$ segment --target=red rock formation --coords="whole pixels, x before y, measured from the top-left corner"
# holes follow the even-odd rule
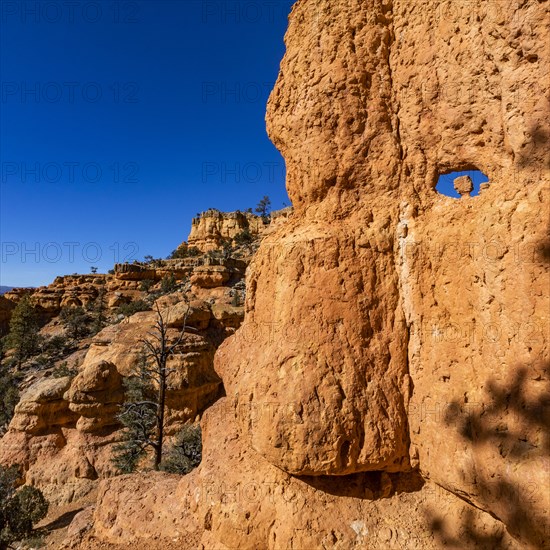
[[[239,234],[245,231],[254,237],[258,237],[265,232],[266,225],[260,216],[245,212],[235,211],[237,212],[226,213],[213,209],[201,213],[198,217],[192,219],[192,225],[187,244],[190,247],[195,247],[202,251],[206,251],[218,249],[222,246],[224,241],[231,241]]]
[[[451,3],[432,0],[299,0],[293,9],[286,38],[287,50],[268,108],[267,131],[285,158],[288,170],[287,188],[296,211],[286,224],[273,228],[263,241],[249,271],[245,323],[219,348],[214,362],[228,395],[207,410],[203,423],[204,461],[197,470],[180,480],[170,476],[118,478],[102,481],[94,518],[94,536],[113,542],[153,541],[169,527],[180,537],[201,535],[203,548],[420,548],[465,547],[542,548],[550,545],[548,522],[549,499],[548,336],[548,148],[548,27],[550,20],[547,1]],[[467,169],[482,169],[492,184],[477,197],[455,200],[434,191],[440,174]]]
[[[250,269],[245,321],[238,333],[221,347],[215,359],[228,395],[206,414],[204,463],[179,484],[183,505],[162,522],[188,529],[205,528],[204,545],[250,548],[387,547],[439,548],[445,545],[541,548],[549,544],[548,327],[548,140],[548,5],[534,0],[518,3],[357,0],[300,0],[293,8],[279,78],[269,102],[267,121],[270,136],[285,157],[288,171],[287,188],[295,209],[292,219],[264,239]],[[107,540],[122,540],[135,524],[128,507],[114,500],[125,480],[104,481],[96,518],[96,533]],[[482,169],[492,184],[479,196],[460,201],[436,194],[438,175],[468,169]],[[159,481],[142,499],[165,493]],[[115,525],[104,516],[108,509],[117,511]],[[138,530],[145,539],[159,524]],[[414,487],[415,472],[422,477],[424,487]],[[266,493],[247,492],[256,483]],[[432,494],[441,490],[444,503]]]

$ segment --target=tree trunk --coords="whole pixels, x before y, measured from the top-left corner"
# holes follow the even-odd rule
[[[157,443],[155,451],[155,456],[154,469],[158,471],[162,460],[162,456],[164,428],[165,397],[166,391],[166,358],[163,357],[160,372],[159,394],[158,405],[159,408],[157,416]]]

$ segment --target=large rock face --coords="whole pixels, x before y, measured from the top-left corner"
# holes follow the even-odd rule
[[[548,236],[540,213],[548,211],[548,87],[541,75],[548,73],[548,8],[545,2],[503,3],[490,7],[485,3],[300,1],[295,7],[287,36],[288,51],[268,109],[268,130],[288,163],[288,191],[295,207],[294,223],[267,239],[256,258],[245,331],[250,324],[272,323],[270,351],[261,357],[254,347],[255,369],[236,363],[234,393],[244,400],[276,402],[274,420],[270,425],[244,418],[252,446],[272,463],[292,473],[336,473],[396,467],[378,462],[378,455],[394,443],[395,457],[404,451],[394,441],[411,442],[408,453],[411,464],[437,483],[494,515],[525,542],[537,545],[547,536],[543,519],[549,510],[548,381]],[[492,183],[480,196],[456,200],[433,191],[440,173],[480,168]],[[348,455],[360,457],[347,468],[338,464],[338,450],[345,432],[358,434],[347,447]],[[280,412],[287,403],[306,403],[293,418]],[[372,432],[384,442],[366,455],[373,442]],[[229,359],[238,342],[236,337],[224,351]],[[345,350],[357,341],[356,354],[348,358]],[[322,337],[307,338],[316,324]],[[305,335],[289,344],[288,333]],[[282,384],[281,369],[294,383]],[[318,410],[307,405],[318,400]]]
[[[540,212],[548,212],[548,89],[542,76],[548,72],[547,5],[539,2],[503,3],[490,7],[483,3],[395,2],[302,2],[296,4],[287,37],[288,50],[268,109],[268,131],[288,162],[288,190],[295,207],[294,223],[269,238],[257,255],[245,329],[252,323],[272,323],[271,350],[259,360],[266,370],[237,365],[234,392],[243,399],[276,401],[275,423],[245,422],[253,447],[271,462],[292,473],[308,472],[301,463],[314,463],[320,451],[327,450],[312,473],[351,471],[336,464],[343,430],[330,429],[337,422],[358,436],[348,446],[348,455],[370,458],[350,463],[352,471],[392,468],[365,454],[375,432],[384,443],[375,448],[381,452],[400,438],[408,443],[410,463],[439,484],[501,519],[513,534],[536,546],[547,536],[543,519],[549,510],[548,431],[548,238]],[[480,196],[456,200],[433,191],[440,173],[480,168],[492,183]],[[315,324],[323,336],[290,344],[285,333],[310,335]],[[294,418],[279,411],[295,400],[305,404]],[[387,426],[405,410],[404,433]],[[281,384],[280,370],[290,365],[292,384]],[[347,361],[345,349],[356,340],[360,351]],[[385,400],[378,400],[367,390],[379,386]],[[329,353],[322,351],[324,337],[334,345]],[[317,399],[322,413],[306,405]],[[303,359],[309,353],[322,367]],[[295,253],[297,270],[287,257]],[[326,395],[344,396],[330,403]],[[324,283],[334,273],[332,285]]]
[[[255,549],[346,549],[393,550],[409,548],[434,550],[447,546],[459,548],[502,548],[518,550],[522,547],[503,532],[502,526],[498,521],[421,478],[416,472],[410,474],[370,472],[343,477],[328,476],[302,477],[292,476],[264,460],[238,437],[234,404],[230,399],[219,400],[206,412],[202,427],[207,445],[201,466],[183,478],[148,474],[120,477],[101,482],[94,517],[94,535],[101,540],[115,543],[149,544],[151,548],[163,549],[160,539],[168,533],[185,548],[184,541],[200,539],[202,543],[193,546],[202,550]],[[437,516],[442,526],[440,530],[431,529],[432,518]],[[471,527],[471,533],[461,532],[464,523]],[[486,546],[475,546],[482,536]]]
[[[406,368],[407,335],[397,290],[398,280],[390,253],[374,254],[370,246],[358,247],[354,235],[356,230],[352,224],[341,224],[339,232],[320,220],[303,225],[297,219],[283,235],[271,237],[255,263],[250,280],[249,314],[243,328],[233,341],[227,357],[240,358],[231,361],[224,380],[229,393],[237,396],[243,428],[249,433],[252,447],[273,463],[290,473],[306,475],[335,474],[339,475],[371,470],[401,471],[408,469],[406,405],[411,388]],[[266,413],[258,415],[257,408]]]
[[[205,540],[241,547],[389,547],[439,548],[444,544],[473,547],[543,547],[549,544],[548,333],[548,237],[542,213],[548,213],[548,39],[548,2],[533,1],[492,3],[386,0],[300,0],[293,8],[280,75],[268,105],[268,133],[284,156],[288,170],[287,188],[296,211],[290,221],[265,238],[251,266],[244,326],[217,351],[216,362],[228,395],[211,410],[205,432],[206,459],[199,471],[181,482],[180,491],[207,493],[208,483],[230,484],[262,479],[268,495],[261,499],[204,499],[190,510],[206,530]],[[478,168],[490,178],[481,195],[453,200],[434,191],[440,174]],[[410,534],[405,542],[383,536],[383,516]],[[390,490],[416,473],[423,477],[424,489],[407,486],[414,498]],[[434,482],[447,497],[444,505],[423,492]],[[99,512],[97,532],[113,538]],[[357,495],[351,490],[357,482],[370,493]],[[226,468],[228,454],[241,458]],[[416,526],[410,527],[406,518],[413,513]],[[101,497],[107,503],[116,486]]]
[[[549,241],[546,231],[550,159],[548,151],[548,2],[533,0],[494,3],[387,0],[301,0],[294,6],[286,39],[288,49],[267,112],[268,133],[287,160],[287,188],[295,208],[294,217],[265,237],[251,266],[244,324],[216,353],[215,364],[228,394],[207,412],[204,427],[205,458],[197,471],[179,481],[161,475],[144,486],[122,478],[102,482],[95,518],[95,535],[113,542],[157,537],[165,526],[195,536],[202,531],[203,547],[228,548],[543,548],[549,546],[549,462],[548,282]],[[434,191],[439,175],[480,168],[491,181],[479,196],[452,199]]]

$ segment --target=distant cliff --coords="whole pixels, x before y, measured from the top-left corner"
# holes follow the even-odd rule
[[[246,234],[254,238],[264,235],[269,228],[271,221],[282,217],[286,218],[292,211],[291,207],[272,213],[270,217],[263,218],[252,213],[238,211],[226,213],[215,209],[207,210],[192,220],[192,226],[187,243],[189,247],[195,247],[202,251],[208,251],[221,247],[226,242],[230,242],[240,235]]]

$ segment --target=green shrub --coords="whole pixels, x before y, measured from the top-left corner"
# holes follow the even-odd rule
[[[68,345],[68,341],[66,337],[61,335],[56,335],[45,341],[44,347],[44,352],[53,357],[62,355],[66,352]]]
[[[234,241],[235,241],[237,245],[243,245],[251,243],[254,240],[252,235],[248,229],[246,229],[241,232],[235,236]]]
[[[177,249],[173,250],[167,259],[182,259],[187,257],[188,255],[188,249],[185,247],[178,247]]]
[[[147,292],[148,294],[150,290],[155,283],[154,281],[149,279],[146,279],[140,282],[140,290],[143,292]]]
[[[2,347],[6,350],[10,349],[14,350],[14,357],[19,365],[25,360],[39,352],[42,339],[39,333],[39,324],[37,314],[29,296],[25,294],[18,303],[12,314],[9,325],[9,334],[3,338]]]
[[[225,258],[230,258],[233,251],[232,241],[229,239],[224,239],[222,242],[222,256]]]
[[[51,358],[43,353],[39,355],[35,356],[28,361],[25,366],[26,368],[36,370],[43,370],[49,367],[51,363]]]
[[[9,468],[0,465],[0,550],[6,550],[11,547],[13,542],[29,537],[33,530],[33,525],[45,517],[48,510],[48,503],[41,492],[37,488],[28,486],[17,489],[19,474],[19,469],[16,465]]]
[[[55,378],[61,378],[69,376],[72,378],[79,372],[76,369],[68,367],[67,361],[64,361],[59,365],[54,368],[51,375]]]
[[[168,294],[176,291],[178,287],[174,274],[170,272],[170,274],[164,276],[161,282],[161,292],[164,294]]]
[[[190,425],[183,428],[176,437],[174,445],[169,449],[161,466],[161,469],[167,472],[181,474],[186,474],[195,468],[200,464],[202,457],[202,437],[200,425]]]
[[[75,340],[88,336],[90,332],[90,328],[91,316],[80,306],[69,306],[62,308],[60,315],[60,320],[65,329],[68,336]]]
[[[90,305],[88,309],[89,310],[91,325],[90,334],[94,335],[101,331],[107,324],[107,314],[106,291],[105,287],[101,287],[95,300]]]
[[[20,393],[18,388],[19,382],[18,378],[12,374],[2,365],[0,373],[0,433],[3,426],[7,426],[13,416],[15,407],[19,401],[19,397]]]

